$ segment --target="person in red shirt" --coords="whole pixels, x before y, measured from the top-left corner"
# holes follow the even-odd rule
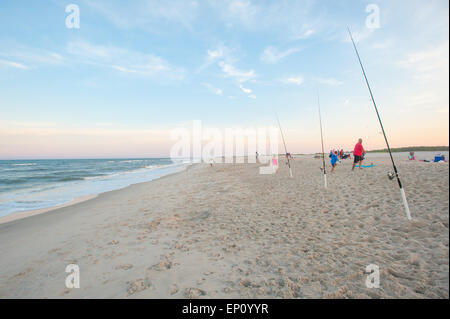
[[[362,139],[360,138],[359,137],[358,142],[355,146],[353,154],[354,154],[354,162],[352,168],[353,171],[354,169],[356,164],[359,163],[359,168],[362,169],[362,167],[361,166],[364,158],[363,156],[365,152],[365,150],[362,144]]]

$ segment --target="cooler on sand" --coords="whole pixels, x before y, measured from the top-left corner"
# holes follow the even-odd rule
[[[443,155],[436,155],[434,161],[434,162],[445,161],[445,156]]]

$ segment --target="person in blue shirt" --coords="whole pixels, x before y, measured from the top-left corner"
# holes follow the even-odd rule
[[[338,153],[336,150],[335,152],[331,154],[331,162],[332,168],[330,172],[331,173],[333,173],[334,170],[338,161],[341,162],[338,157]]]

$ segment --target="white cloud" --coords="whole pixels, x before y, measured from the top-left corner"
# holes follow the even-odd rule
[[[146,76],[162,76],[170,79],[179,80],[183,79],[185,74],[185,69],[174,67],[164,59],[156,55],[134,51],[112,46],[93,45],[87,42],[79,41],[77,42],[69,42],[67,46],[67,51],[72,57],[75,62],[82,63],[92,64],[105,67],[109,67],[122,73]]]
[[[29,68],[25,65],[24,64],[12,61],[2,60],[0,58],[0,65],[4,65],[5,66],[15,68],[22,69],[24,70]]]
[[[208,56],[208,60],[212,61],[212,62],[219,58],[223,57],[224,55],[223,49],[224,48],[220,47],[215,50],[208,50],[207,52]]]
[[[303,24],[299,26],[298,24],[293,24],[290,28],[292,35],[292,40],[301,40],[309,38],[317,32],[310,24]]]
[[[220,60],[228,60],[232,61],[233,60],[232,56],[232,52],[233,50],[229,48],[222,44],[218,44],[214,49],[208,49],[205,61],[202,66],[198,69],[196,73],[200,72],[211,65]]]
[[[223,95],[223,90],[219,88],[215,88],[214,86],[209,83],[205,83],[207,82],[201,84],[206,87],[211,93],[221,96]]]
[[[241,90],[245,93],[247,94],[251,94],[252,92],[252,90],[247,88],[244,88],[241,84],[240,86]]]
[[[449,54],[449,43],[448,41],[435,48],[412,53],[408,54],[405,59],[401,60],[399,63],[400,66],[406,68],[411,69],[418,72],[425,72],[432,71],[437,69],[441,69],[448,68],[449,60],[448,58]]]
[[[229,1],[223,1],[222,5],[226,6],[221,8],[221,12],[225,18],[230,19],[236,19],[242,24],[249,27],[253,25],[256,21],[257,17],[261,11],[259,7],[248,0],[233,0]]]
[[[300,48],[292,48],[281,52],[277,49],[273,47],[269,46],[269,47],[265,48],[260,58],[261,62],[269,63],[273,64],[288,56],[301,50]]]
[[[231,63],[227,63],[223,61],[220,61],[219,64],[226,77],[231,77],[235,78],[240,82],[244,82],[249,80],[255,77],[255,73],[254,70],[244,71],[239,70],[234,67]]]
[[[302,38],[306,38],[314,34],[315,34],[316,31],[313,29],[306,29],[308,30],[304,31],[302,35],[299,36]]]
[[[122,73],[146,76],[159,76],[171,79],[178,80],[183,79],[185,74],[185,69],[174,67],[164,59],[156,55],[133,51],[113,46],[98,45],[83,41],[72,41],[67,43],[64,56],[58,53],[40,49],[30,48],[22,48],[7,52],[0,52],[0,63],[2,65],[22,69],[27,69],[45,66],[58,66],[82,64],[88,64],[113,69]],[[7,58],[2,60],[1,57]]]
[[[303,76],[289,76],[291,77],[287,77],[280,79],[280,82],[287,84],[292,84],[299,85],[303,84],[304,80],[302,77]]]
[[[317,4],[316,0],[290,1],[264,1],[236,0],[209,0],[209,3],[214,12],[223,22],[229,28],[236,28],[243,27],[248,30],[255,31],[263,31],[276,32],[287,40],[293,41],[307,38],[316,33],[319,23],[322,24],[325,20],[321,18],[317,18],[318,15],[313,12]]]
[[[251,89],[243,87],[242,85],[239,86],[240,88],[249,98],[256,99],[256,96],[252,93],[253,91]]]
[[[0,57],[4,57],[3,62],[4,65],[9,64],[9,66],[22,69],[28,69],[38,67],[45,65],[59,65],[64,62],[64,58],[60,54],[53,52],[45,50],[33,48],[25,47],[22,46],[12,50],[0,52]]]
[[[85,0],[85,4],[92,10],[96,11],[104,16],[117,27],[125,29],[137,28],[156,33],[164,33],[172,26],[177,27],[181,26],[189,30],[192,29],[192,26],[197,17],[199,6],[197,1],[176,1],[154,0],[136,0],[120,3],[116,1],[98,0]]]
[[[113,58],[114,56],[125,55],[127,51],[125,49],[121,49],[110,46],[94,45],[87,42],[81,41],[74,42],[69,42],[67,45],[67,50],[70,54],[91,59],[104,59],[109,60]]]

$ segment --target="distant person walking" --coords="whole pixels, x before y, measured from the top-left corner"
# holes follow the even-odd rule
[[[359,137],[358,142],[355,146],[353,154],[354,154],[354,162],[352,167],[352,171],[354,170],[355,166],[355,165],[359,163],[359,168],[362,169],[362,163],[364,158],[363,156],[365,152],[365,150],[362,144],[362,139],[360,138]]]

